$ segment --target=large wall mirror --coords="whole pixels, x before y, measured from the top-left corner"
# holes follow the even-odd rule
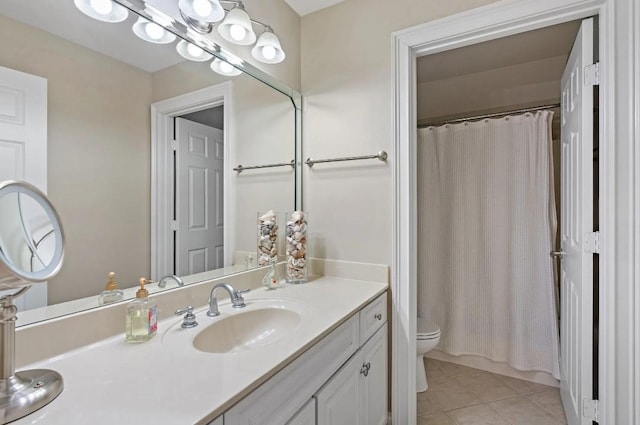
[[[20,325],[98,306],[98,298],[112,271],[126,298],[133,297],[135,284],[141,276],[157,279],[166,274],[177,274],[188,284],[256,267],[256,214],[262,210],[291,211],[297,207],[296,166],[249,169],[238,173],[233,168],[299,162],[300,95],[258,68],[241,61],[233,64],[241,73],[233,77],[215,74],[206,62],[187,61],[176,52],[176,43],[182,38],[193,40],[184,23],[174,22],[167,27],[179,37],[168,45],[147,43],[134,35],[131,29],[139,14],[149,18],[143,1],[117,2],[126,5],[130,16],[123,22],[112,24],[96,21],[79,12],[72,0],[6,0],[0,3],[0,67],[7,72],[17,71],[46,79],[46,185],[45,189],[65,225],[66,257],[62,270],[38,296],[26,301],[18,318]],[[205,249],[196,242],[184,242],[186,231],[206,227],[217,240]],[[0,180],[25,179],[19,168],[3,167]],[[0,165],[5,146],[0,122]],[[0,72],[0,87],[11,89]],[[213,51],[219,57],[229,59],[225,52]],[[170,280],[165,289],[173,289],[176,284]]]

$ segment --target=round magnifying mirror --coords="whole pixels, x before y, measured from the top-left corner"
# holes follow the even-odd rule
[[[57,213],[45,195],[38,189],[29,183],[18,181],[7,181],[0,184],[0,290],[15,289],[27,286],[34,282],[46,281],[58,273],[62,265],[64,254],[64,239],[63,230]]]

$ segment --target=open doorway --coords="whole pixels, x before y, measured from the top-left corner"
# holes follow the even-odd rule
[[[393,324],[392,409],[394,422],[415,423],[415,363],[416,343],[416,246],[415,223],[416,201],[415,194],[417,121],[415,111],[415,62],[418,57],[541,28],[590,16],[599,16],[599,47],[600,69],[610,70],[599,89],[598,168],[598,198],[601,211],[598,218],[599,239],[596,234],[591,235],[592,248],[598,252],[599,310],[599,341],[607,340],[599,345],[598,370],[599,401],[586,406],[580,414],[582,423],[592,423],[588,416],[598,416],[600,421],[614,423],[617,416],[628,418],[627,411],[621,413],[613,408],[616,400],[629,405],[631,399],[618,384],[614,372],[614,359],[620,359],[619,346],[626,347],[628,337],[618,337],[615,326],[616,308],[614,302],[625,303],[625,299],[619,299],[608,284],[613,278],[613,271],[623,268],[613,259],[613,247],[627,239],[627,235],[616,232],[615,220],[627,216],[633,221],[631,210],[615,210],[615,214],[603,214],[602,210],[612,212],[607,206],[619,200],[614,189],[617,178],[626,183],[628,179],[614,164],[615,156],[614,144],[625,152],[630,148],[628,140],[615,139],[616,128],[614,121],[628,122],[633,113],[633,107],[624,104],[623,112],[614,114],[614,99],[625,98],[628,92],[626,81],[618,80],[633,74],[630,66],[613,67],[613,55],[624,55],[624,49],[613,35],[619,33],[627,23],[622,17],[612,13],[614,3],[609,0],[603,2],[589,1],[575,3],[565,2],[554,4],[516,0],[507,4],[500,2],[400,31],[393,34],[394,66],[394,131],[395,149],[394,197],[395,203],[393,260],[392,265]]]
[[[464,413],[463,407],[480,404],[499,419],[506,398],[527,407],[532,413],[547,417],[549,423],[566,420],[560,405],[560,391],[554,390],[563,369],[563,397],[571,424],[582,423],[582,399],[597,399],[596,368],[579,377],[574,370],[592,367],[591,351],[596,352],[597,318],[577,307],[583,299],[590,309],[597,304],[597,287],[594,283],[593,256],[588,258],[585,293],[564,265],[583,255],[570,252],[573,246],[581,246],[582,236],[575,237],[576,205],[597,200],[590,177],[598,164],[588,160],[589,170],[579,169],[581,143],[597,139],[597,101],[588,104],[590,122],[586,139],[580,125],[568,126],[577,98],[573,90],[597,95],[595,82],[582,81],[584,64],[567,64],[585,37],[589,39],[587,65],[597,61],[597,42],[593,43],[593,18],[586,37],[581,20],[569,22],[417,58],[418,192],[417,212],[418,246],[417,279],[418,346],[424,346],[421,325],[431,330],[438,328],[439,344],[425,355],[428,369],[438,379],[430,394],[417,397],[418,416],[440,409],[454,416]],[[452,385],[463,385],[464,399],[455,404],[445,394]],[[532,121],[543,119],[538,115],[545,114],[541,137],[525,135]],[[589,175],[590,194],[571,197],[584,189],[579,178]],[[558,364],[558,338],[565,344],[564,364]],[[550,253],[558,257],[568,256],[557,271]],[[574,336],[589,333],[583,348]],[[518,177],[527,173],[539,173],[538,177],[526,180]],[[597,230],[597,223],[589,218],[588,232]],[[561,331],[556,320],[562,311],[564,324]],[[459,206],[441,215],[440,209]],[[547,234],[546,240],[538,240],[538,234]],[[586,209],[598,210],[595,202]],[[584,275],[578,266],[578,280]],[[584,347],[587,355],[577,355]],[[583,331],[582,322],[590,324]]]

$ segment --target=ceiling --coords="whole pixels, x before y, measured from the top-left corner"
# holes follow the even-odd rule
[[[303,16],[344,1],[345,0],[285,0],[287,4],[299,14],[297,15]]]
[[[417,59],[417,80],[418,84],[505,67],[517,65],[557,56],[566,55],[570,50],[579,28],[580,21],[573,21],[567,23],[544,28],[515,35],[421,57]]]

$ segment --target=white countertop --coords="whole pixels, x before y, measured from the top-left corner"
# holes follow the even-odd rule
[[[28,416],[14,422],[16,424],[93,424],[143,424],[168,425],[206,423],[221,414],[309,348],[350,316],[387,289],[388,284],[331,277],[323,277],[302,285],[286,285],[274,291],[258,289],[244,295],[248,308],[269,298],[290,300],[301,306],[302,319],[299,328],[290,336],[270,345],[254,349],[225,354],[202,353],[191,346],[190,340],[210,323],[235,313],[228,303],[220,303],[220,318],[209,318],[204,315],[205,307],[197,309],[199,326],[192,329],[180,329],[181,318],[172,318],[160,322],[158,333],[151,341],[140,344],[127,344],[124,340],[124,328],[122,334],[39,363],[20,369],[44,368],[53,369],[64,377],[64,391],[53,402]]]

